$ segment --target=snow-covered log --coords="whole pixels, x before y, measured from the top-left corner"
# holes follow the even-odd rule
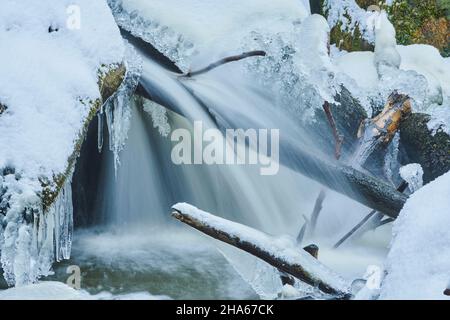
[[[216,239],[236,247],[249,253],[261,259],[282,271],[289,274],[302,281],[312,286],[316,286],[325,293],[335,295],[341,298],[349,298],[349,286],[344,279],[321,263],[310,254],[300,248],[293,242],[283,239],[274,237],[252,228],[221,218],[200,210],[195,207],[184,203],[173,205],[173,217],[186,224]]]

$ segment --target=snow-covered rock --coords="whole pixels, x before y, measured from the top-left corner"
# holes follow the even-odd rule
[[[226,54],[241,49],[243,40],[253,31],[268,30],[279,32],[292,29],[293,23],[300,21],[309,15],[309,8],[305,7],[302,1],[292,0],[279,0],[275,2],[270,0],[248,0],[244,1],[234,0],[223,1],[207,0],[187,0],[183,1],[175,0],[154,1],[138,0],[108,0],[119,25],[133,34],[150,43],[177,64],[182,70],[186,71],[196,62],[205,64],[203,57],[207,56],[208,61],[218,57],[222,58]]]
[[[419,190],[410,197],[394,224],[392,245],[385,265],[387,274],[382,283],[380,299],[449,299],[443,293],[446,288],[450,274],[450,173],[447,173]]]
[[[116,89],[104,90],[109,86],[118,86],[123,78],[125,70],[122,65],[125,48],[117,26],[105,1],[73,0],[18,1],[4,0],[0,5],[0,103],[7,108],[0,114],[0,221],[0,240],[1,260],[5,278],[9,284],[23,285],[34,281],[41,275],[48,273],[52,260],[66,258],[70,254],[71,214],[70,177],[88,124],[102,104],[102,93]],[[53,256],[53,243],[56,244],[56,257]]]

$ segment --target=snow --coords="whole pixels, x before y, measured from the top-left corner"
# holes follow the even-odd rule
[[[303,72],[310,82],[314,84],[320,95],[324,100],[333,101],[337,90],[333,90],[332,76],[333,72],[333,66],[328,51],[330,29],[326,20],[322,15],[314,14],[303,20],[298,31],[299,43],[301,44],[294,56],[294,62],[299,69]]]
[[[400,67],[401,61],[401,57],[396,48],[397,43],[396,40],[396,32],[394,27],[389,20],[385,11],[381,11],[376,18],[375,25],[375,50],[374,61],[378,71],[381,76],[383,67],[389,67],[397,69]]]
[[[161,295],[156,296],[146,292],[140,292],[118,295],[114,295],[108,292],[102,292],[98,294],[92,295],[83,290],[77,290],[63,283],[54,281],[45,281],[24,286],[11,288],[6,290],[0,291],[0,300],[167,300],[171,298]]]
[[[385,266],[387,274],[382,283],[380,299],[450,299],[443,294],[450,277],[450,232],[449,228],[450,222],[450,173],[447,173],[417,191],[409,198],[394,225],[393,230],[393,239],[391,247]]]
[[[358,26],[364,38],[373,44],[374,40],[373,25],[371,26],[370,24],[372,13],[365,10],[358,6],[355,0],[326,0],[325,4],[327,9],[328,15],[327,19],[330,26],[335,26],[338,22],[342,22],[341,30],[352,32]],[[351,19],[347,18],[351,16]]]
[[[23,175],[34,177],[41,175],[49,177],[65,170],[67,166],[67,160],[73,151],[74,144],[91,107],[88,103],[80,103],[81,98],[86,102],[101,98],[97,83],[100,66],[121,62],[123,57],[123,44],[117,27],[104,1],[72,0],[23,1],[3,0],[0,15],[0,40],[2,47],[0,54],[0,102],[9,108],[0,118],[0,168],[12,166]],[[71,30],[65,23],[69,17],[65,11],[71,5],[77,5],[81,10],[81,24],[80,29]],[[48,30],[51,25],[58,26],[58,31],[49,34]]]
[[[238,238],[242,241],[248,241],[290,264],[300,264],[306,272],[310,274],[313,278],[321,280],[334,288],[343,292],[349,292],[350,285],[342,278],[309,254],[304,251],[299,249],[294,239],[285,236],[281,237],[274,237],[257,230],[213,215],[186,203],[178,203],[171,208],[184,214],[194,218],[207,225],[218,230],[221,230],[233,236]]]
[[[358,52],[334,54],[333,62],[338,72],[337,77],[367,109],[370,116],[371,110],[367,107],[373,102],[377,104],[383,104],[390,93],[394,90],[407,94],[413,99],[413,112],[423,112],[431,115],[431,120],[428,124],[429,129],[434,131],[443,130],[450,134],[450,109],[448,105],[450,101],[450,64],[439,53],[437,49],[428,45],[412,45],[406,46],[396,45],[395,30],[384,11],[375,14],[375,53],[369,52]]]
[[[2,207],[0,242],[2,268],[8,284],[24,285],[34,281],[41,275],[48,274],[52,261],[70,257],[72,210],[70,184],[71,172],[67,172],[69,157],[73,154],[76,142],[79,138],[94,101],[101,98],[98,83],[99,74],[120,63],[124,57],[124,45],[117,26],[105,1],[69,0],[24,1],[2,0],[0,15],[0,103],[8,107],[0,116],[0,184]],[[42,183],[49,183],[60,174],[67,174],[66,183],[52,207],[44,214],[41,198]]]
[[[217,54],[212,59],[223,56],[224,52],[234,52],[240,49],[244,36],[262,28],[276,30],[291,28],[293,22],[304,19],[309,13],[309,8],[305,8],[303,2],[296,0],[279,0],[275,2],[270,0],[249,0],[245,1],[233,0],[224,1],[206,0],[188,0],[184,1],[172,0],[157,0],[153,1],[139,0],[109,0],[118,24],[122,27],[149,42],[168,57],[177,63],[182,70],[186,71],[191,67],[194,57],[203,54]],[[197,58],[203,63],[202,58]]]

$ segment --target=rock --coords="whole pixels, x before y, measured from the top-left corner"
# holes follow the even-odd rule
[[[397,32],[397,42],[402,45],[419,44],[419,43],[432,45],[439,49],[440,53],[444,56],[450,56],[450,43],[449,39],[450,29],[450,5],[448,1],[444,0],[425,0],[421,1],[415,0],[395,0],[391,6],[385,4],[379,5],[380,9],[383,9],[387,11],[389,19],[393,24]],[[342,21],[338,21],[336,24],[331,26],[331,42],[341,48],[347,51],[373,51],[373,45],[363,38],[361,34],[361,28],[358,22],[355,22],[355,29],[342,28]],[[361,8],[366,10],[373,5],[377,5],[377,1],[365,0],[355,0],[355,3]],[[325,6],[324,1],[321,1],[322,7],[322,14],[327,17],[330,14]],[[345,17],[352,21],[353,17],[347,12]]]

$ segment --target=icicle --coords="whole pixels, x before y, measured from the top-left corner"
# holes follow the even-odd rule
[[[127,48],[125,56],[127,72],[124,80],[120,87],[114,95],[108,102],[105,107],[106,118],[109,135],[109,147],[114,155],[114,165],[116,175],[120,161],[119,154],[123,147],[128,136],[128,131],[130,124],[131,111],[129,105],[130,100],[138,84],[142,68],[142,58],[137,53],[131,45],[127,44],[126,47]]]
[[[54,203],[47,213],[54,219],[54,227],[55,251],[55,260],[59,261],[70,258],[70,254],[72,242],[73,224],[73,208],[72,203],[71,180],[68,178],[64,186],[60,191],[58,196]]]
[[[98,120],[98,135],[97,144],[99,153],[101,153],[103,148],[103,130],[104,126],[103,121],[103,112],[104,114],[103,104],[102,106],[98,115],[97,114]]]

